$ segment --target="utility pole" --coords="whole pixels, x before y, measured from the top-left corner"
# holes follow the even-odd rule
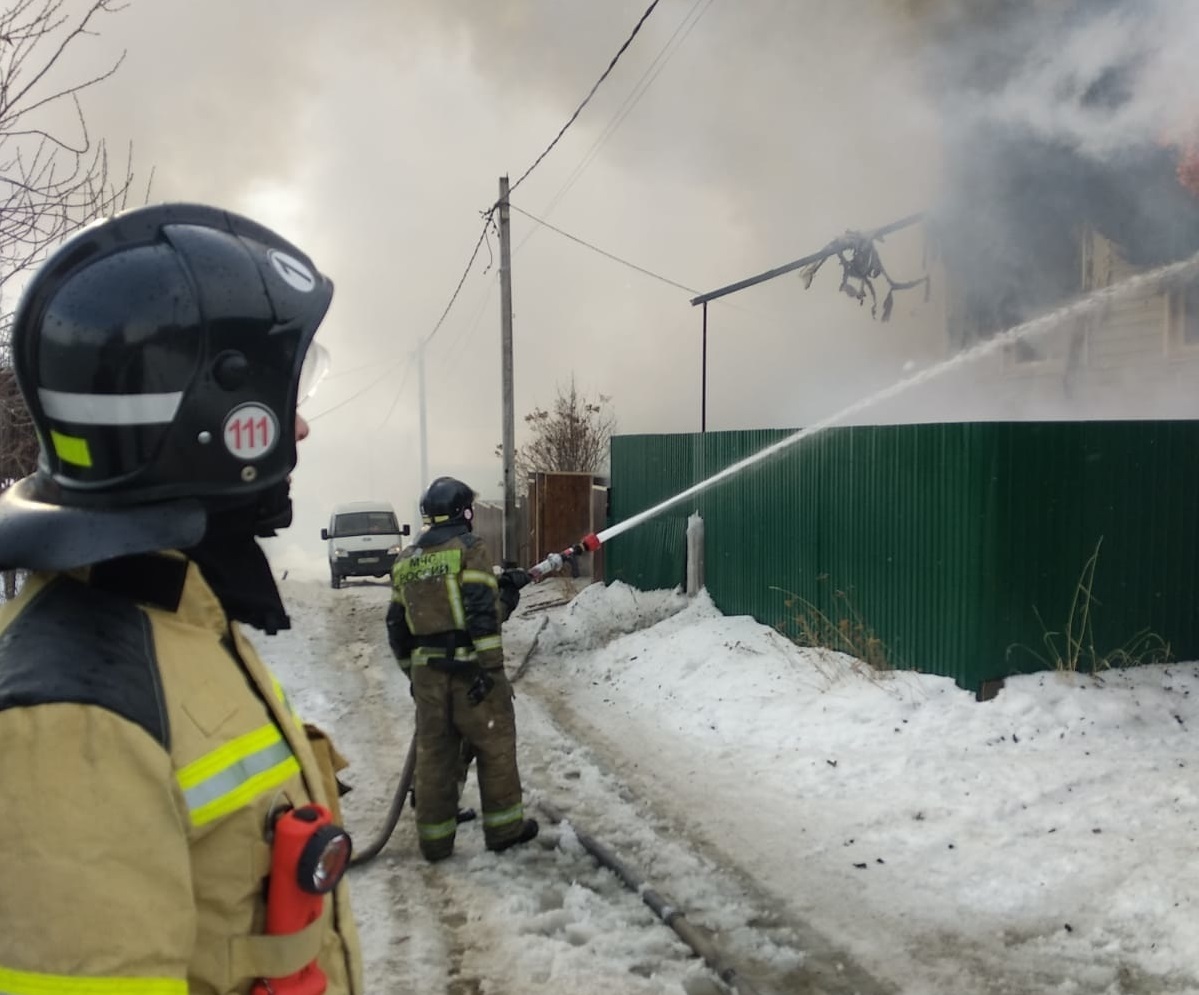
[[[708,338],[708,303],[703,301],[702,322],[701,383],[701,433],[706,433],[707,360]]]
[[[425,371],[425,354],[426,340],[422,339],[419,343],[417,353],[419,404],[420,470],[419,492],[422,496],[429,483],[427,451],[427,405]]]
[[[515,566],[519,547],[517,526],[515,472],[514,399],[510,225],[509,206],[509,181],[507,175],[499,178],[499,198],[498,202],[500,255],[502,390],[502,439],[504,504],[502,566]]]

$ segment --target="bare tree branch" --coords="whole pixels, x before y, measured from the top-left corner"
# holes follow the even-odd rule
[[[609,452],[609,440],[616,426],[615,418],[606,408],[610,401],[609,397],[600,394],[595,402],[580,395],[572,375],[568,390],[560,389],[550,411],[538,408],[523,418],[532,437],[525,446],[516,448],[514,458],[518,487],[523,491],[530,476],[537,472],[581,472],[601,474],[607,471]],[[497,446],[496,455],[502,457],[502,447]]]
[[[34,3],[21,3],[0,16],[0,33],[14,40],[20,50],[14,57],[14,64],[19,67],[31,49],[54,35],[69,19],[66,15],[54,21],[54,16],[64,6],[65,0],[44,0],[41,10],[34,13],[26,25],[10,29],[10,24],[25,13]],[[82,84],[43,98],[29,107],[22,108],[21,102],[42,80],[58,62],[72,42],[86,32],[86,25],[97,12],[110,10],[109,0],[94,0],[76,26],[57,41],[54,51],[41,61],[32,78],[6,100],[3,112],[6,118],[14,120],[22,114],[75,90],[91,84]],[[3,73],[7,82],[15,79],[15,73]],[[104,77],[116,70],[114,65]]]
[[[0,13],[0,487],[32,471],[37,458],[37,442],[13,375],[10,337],[13,303],[6,293],[42,261],[50,250],[95,218],[109,215],[125,208],[131,190],[133,150],[129,148],[124,165],[114,170],[105,141],[93,141],[79,95],[112,76],[124,61],[124,52],[105,70],[76,80],[52,84],[80,39],[95,35],[94,22],[102,15],[121,11],[126,5],[109,0],[91,0],[82,4],[68,0],[13,0]],[[45,115],[67,100],[74,109],[75,126],[62,131]]]

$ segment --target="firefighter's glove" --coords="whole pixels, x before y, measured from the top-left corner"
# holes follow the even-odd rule
[[[473,707],[482,703],[495,686],[495,680],[485,671],[479,671],[467,692],[468,704]]]
[[[523,569],[514,567],[505,570],[501,573],[499,583],[503,586],[511,586],[518,591],[530,583],[532,579],[529,573]]]
[[[498,599],[504,607],[504,618],[510,616],[517,608],[520,598],[520,589],[527,585],[532,580],[525,570],[518,568],[512,568],[502,572],[498,579]]]

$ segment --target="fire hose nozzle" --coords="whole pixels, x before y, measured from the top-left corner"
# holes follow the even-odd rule
[[[527,572],[532,582],[539,582],[547,576],[562,569],[564,565],[569,564],[574,576],[578,577],[578,557],[587,552],[592,552],[600,547],[601,541],[595,533],[586,536],[577,544],[566,549],[559,553],[550,553],[544,560],[530,568]]]
[[[541,562],[530,568],[528,572],[530,577],[533,582],[539,582],[546,576],[556,572],[561,569],[564,561],[562,555],[557,553],[551,553]]]

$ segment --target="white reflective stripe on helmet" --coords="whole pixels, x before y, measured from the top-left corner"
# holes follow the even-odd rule
[[[141,425],[170,423],[174,418],[183,396],[182,392],[129,394],[99,394],[62,392],[39,387],[39,399],[46,416],[60,421],[83,425]]]

